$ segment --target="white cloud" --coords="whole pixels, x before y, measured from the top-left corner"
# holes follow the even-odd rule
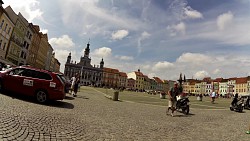
[[[76,58],[79,56],[73,48],[75,47],[75,43],[72,40],[68,35],[62,35],[61,37],[57,38],[51,38],[49,41],[49,42],[53,48],[55,53],[55,58],[57,58],[61,64],[60,69],[61,72],[64,72],[64,69],[67,57],[69,54],[70,53],[71,53],[72,59],[75,63],[76,60],[77,64],[79,62],[79,58]]]
[[[208,63],[212,61],[213,59],[213,62],[215,58],[213,58],[209,56],[203,54],[197,53],[184,53],[178,58],[177,58],[176,62],[182,63],[186,63],[199,64],[197,65],[201,64]]]
[[[203,17],[202,13],[198,11],[191,8],[192,7],[188,5],[188,1],[186,0],[172,0],[170,6],[169,6],[171,13],[171,15],[173,15],[172,19],[174,19],[178,21],[181,21],[187,19],[192,19],[203,18]]]
[[[141,39],[143,40],[148,38],[152,35],[147,32],[145,30],[141,35]]]
[[[167,29],[171,31],[170,35],[172,36],[176,36],[178,34],[185,35],[186,31],[186,26],[184,22],[180,22],[179,24],[168,26]]]
[[[42,34],[47,34],[48,33],[48,29],[40,29],[40,32],[44,33]]]
[[[199,12],[197,10],[193,10],[190,6],[188,6],[184,8],[184,12],[186,16],[184,17],[194,19],[199,18],[203,18],[203,15]]]
[[[211,73],[216,74],[217,74],[221,72],[221,70],[220,69],[216,69]]]
[[[51,38],[49,41],[49,42],[52,46],[54,48],[58,49],[62,48],[60,49],[64,48],[63,49],[67,48],[71,48],[75,46],[75,44],[72,40],[68,35],[62,35],[61,37],[57,38]]]
[[[152,35],[147,32],[145,30],[144,33],[143,31],[138,39],[137,44],[138,49],[138,53],[139,55],[142,51],[141,42],[146,39],[147,39]]]
[[[162,61],[164,62],[157,62],[152,69],[154,71],[159,71],[173,68],[174,66],[175,65],[171,63],[166,61]]]
[[[114,56],[120,60],[129,61],[131,61],[135,59],[131,56],[120,56],[116,55],[118,56]]]
[[[229,12],[225,13],[222,14],[217,17],[217,25],[219,29],[220,30],[224,30],[226,27],[227,26],[231,23],[232,23],[234,16],[231,12],[230,10]]]
[[[118,40],[116,39],[120,40],[127,36],[129,34],[128,30],[119,30],[117,31],[112,33],[112,37],[110,37],[114,40]]]
[[[209,75],[209,73],[203,70],[201,71],[199,71],[194,74],[194,77],[198,79],[203,79],[204,77],[208,77]]]
[[[150,73],[147,75],[148,74],[143,74],[146,75],[150,78],[153,79],[151,78],[158,76],[154,73]]]
[[[100,57],[110,57],[112,54],[112,49],[107,47],[102,47],[98,49],[96,49],[93,51],[93,55]]]
[[[62,20],[64,24],[70,26],[71,29],[81,33],[84,35],[88,34],[93,36],[98,35],[103,35],[107,36],[113,33],[109,33],[115,29],[120,28],[127,29],[129,32],[130,30],[137,31],[147,26],[147,25],[138,19],[133,17],[133,16],[127,14],[126,12],[118,10],[112,10],[113,8],[112,7],[108,8],[107,7],[105,8],[100,6],[99,0],[93,1],[89,1],[69,0],[71,1],[66,0],[62,0],[62,1],[59,6],[61,7],[62,16]],[[78,14],[81,13],[80,15]],[[71,28],[74,27],[73,29]]]
[[[61,64],[60,66],[60,70],[63,74],[64,70],[65,64],[67,60],[67,56],[68,56],[70,52],[68,50],[60,49],[56,49],[54,50],[55,52],[55,59],[56,57]],[[76,62],[78,63],[79,62],[79,58],[76,58],[77,56],[76,52],[74,51],[72,52],[71,53],[71,54],[73,62],[77,61]]]
[[[12,7],[15,12],[16,13],[21,12],[22,15],[30,22],[32,22],[35,18],[40,19],[38,18],[42,19],[42,15],[43,13],[39,8],[40,2],[37,0],[24,0],[20,1],[14,0],[7,0],[9,1],[4,1],[4,5],[6,8],[9,4]]]

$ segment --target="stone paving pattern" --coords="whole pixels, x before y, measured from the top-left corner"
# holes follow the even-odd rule
[[[242,113],[233,112],[228,109],[222,110],[209,110],[191,109],[191,115],[186,116],[181,113],[176,113],[174,118],[165,114],[166,108],[161,106],[157,106],[128,102],[116,102],[109,99],[105,98],[103,94],[93,90],[79,92],[77,97],[73,98],[69,94],[66,99],[62,101],[54,101],[44,105],[35,103],[31,98],[24,98],[7,94],[0,94],[0,141],[6,141],[10,140],[21,141],[35,141],[39,140],[52,141],[70,141],[74,140],[85,141],[129,141],[133,140],[142,141],[178,141],[182,140],[203,141],[236,141],[234,140],[246,141],[250,141],[250,135],[244,134],[250,125],[250,111],[246,111]],[[89,86],[84,89],[91,89]]]

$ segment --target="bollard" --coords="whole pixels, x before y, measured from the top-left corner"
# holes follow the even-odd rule
[[[118,101],[119,91],[115,91],[113,97],[113,101]]]

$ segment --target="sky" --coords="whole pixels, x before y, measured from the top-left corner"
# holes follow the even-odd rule
[[[128,73],[139,70],[144,74],[150,77],[158,77],[165,80],[177,80],[181,72],[188,79],[201,79],[205,77],[218,78],[244,77],[250,75],[250,0],[52,0],[3,0],[4,4],[3,7],[11,6],[16,13],[20,12],[28,21],[40,26],[41,31],[48,34],[49,42],[54,49],[56,58],[60,61],[61,65],[60,71],[64,73],[64,66],[68,55],[71,51],[73,61],[79,62],[87,43],[90,42],[90,52],[91,62],[93,66],[99,65],[102,58],[104,59],[104,66]]]

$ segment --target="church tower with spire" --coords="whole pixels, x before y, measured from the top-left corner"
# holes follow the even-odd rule
[[[70,52],[67,58],[67,59],[66,63],[70,63],[71,61],[71,52]]]
[[[85,49],[84,53],[84,57],[81,57],[80,62],[81,65],[86,66],[91,66],[91,59],[89,57],[90,49],[90,45],[88,41],[87,47]]]
[[[85,49],[84,53],[84,57],[85,57],[89,58],[90,48],[89,47],[90,45],[88,41],[87,47]]]
[[[76,63],[78,62],[73,63],[70,52],[68,56],[65,65],[64,73],[65,77],[69,79],[73,77],[76,74],[80,74],[80,85],[86,85],[101,86],[103,81],[102,78],[104,66],[104,64],[103,57],[100,63],[100,68],[99,65],[95,66],[97,65],[92,66],[91,64],[90,51],[90,42],[88,41],[87,45],[85,48],[83,56],[80,57],[80,62]],[[73,57],[74,59],[74,56]]]
[[[103,57],[100,63],[100,68],[103,69],[104,68],[104,64]]]

